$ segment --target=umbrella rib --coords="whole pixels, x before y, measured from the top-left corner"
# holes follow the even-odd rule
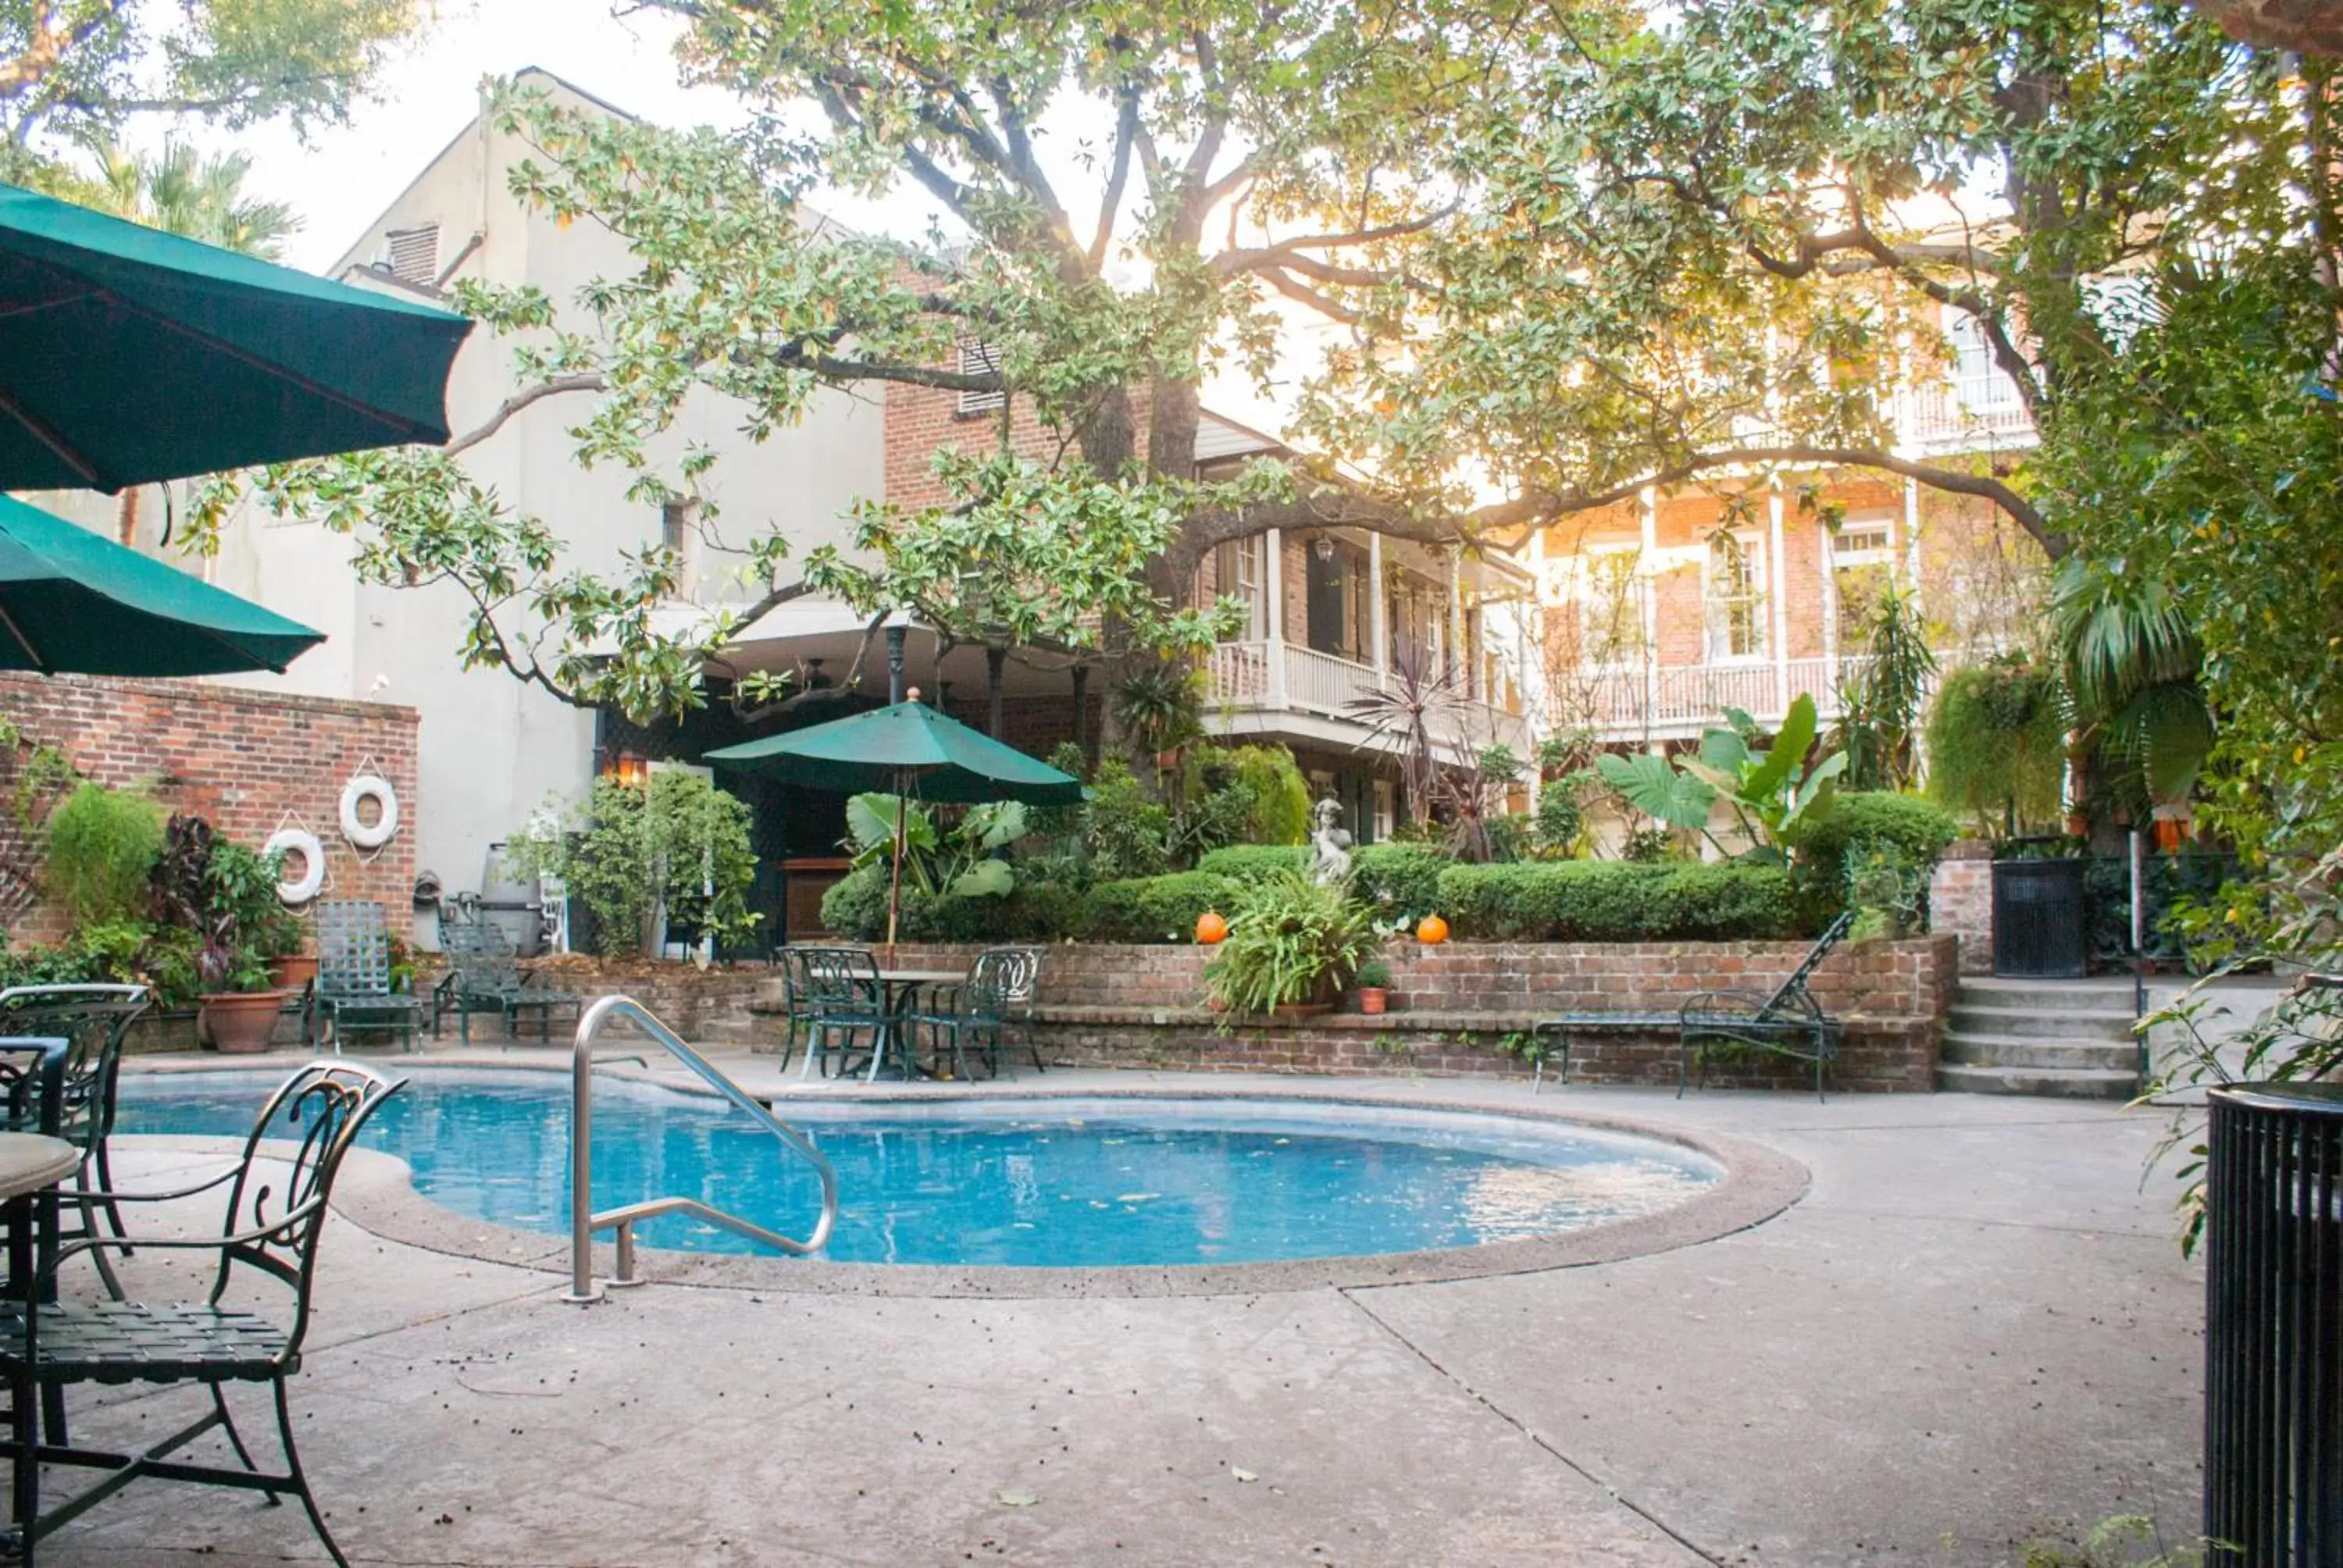
[[[330,402],[387,428],[404,433],[409,439],[428,441],[433,434],[431,427],[373,406],[317,382],[287,367],[248,352],[236,344],[148,308],[106,289],[98,289],[96,296],[106,303],[279,379],[299,390]]]
[[[94,286],[81,286],[45,298],[20,300],[0,307],[0,321],[23,315],[41,313],[91,297],[98,292]]]
[[[4,605],[0,605],[0,625],[24,651],[41,673],[45,675],[55,674],[52,667],[21,628]]]
[[[96,467],[51,426],[22,405],[11,390],[0,387],[0,412],[13,419],[37,441],[88,484],[95,487],[101,485],[99,473]]]

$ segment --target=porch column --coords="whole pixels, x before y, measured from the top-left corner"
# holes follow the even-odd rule
[[[1371,584],[1370,635],[1372,647],[1372,663],[1375,671],[1378,689],[1387,686],[1389,657],[1387,628],[1387,609],[1382,534],[1378,531],[1369,531],[1369,573]]]
[[[908,628],[900,610],[885,628],[890,704],[900,704],[905,699],[905,644]]]
[[[989,696],[989,736],[997,741],[1002,739],[1003,717],[1003,670],[1007,648],[990,645],[986,650]]]
[[[1906,588],[1913,614],[1916,617],[1921,608],[1922,561],[1919,520],[1920,489],[1917,480],[1906,477],[1905,487],[1905,538],[1907,564]]]
[[[1643,641],[1642,660],[1644,681],[1643,718],[1646,735],[1657,716],[1658,624],[1656,600],[1657,536],[1656,531],[1656,489],[1646,486],[1640,494],[1641,553],[1635,576],[1639,591]]]
[[[1768,486],[1769,558],[1766,584],[1770,610],[1770,628],[1776,683],[1775,711],[1785,714],[1794,695],[1789,689],[1786,606],[1787,586],[1784,520],[1784,499],[1778,477]]]
[[[1460,670],[1463,675],[1460,689],[1469,697],[1473,690],[1472,671],[1469,661],[1470,650],[1465,642],[1462,598],[1461,545],[1451,545],[1448,549],[1448,597],[1449,649],[1448,667],[1453,675]]]
[[[1087,752],[1087,727],[1086,689],[1089,673],[1088,666],[1076,665],[1071,671],[1071,679],[1073,701],[1073,740],[1076,747]]]
[[[1284,603],[1282,529],[1271,528],[1265,534],[1266,565],[1265,579],[1268,599],[1265,658],[1269,704],[1273,709],[1284,709],[1286,690],[1284,651]]]

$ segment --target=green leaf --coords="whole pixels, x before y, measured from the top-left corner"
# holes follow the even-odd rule
[[[1641,812],[1672,827],[1695,831],[1704,829],[1718,791],[1706,781],[1674,768],[1665,758],[1645,753],[1627,758],[1606,754],[1597,759],[1597,767],[1605,782]]]
[[[979,862],[952,881],[949,890],[951,895],[965,898],[1006,896],[1013,890],[1015,881],[1013,871],[1008,862],[997,859],[987,859]]]

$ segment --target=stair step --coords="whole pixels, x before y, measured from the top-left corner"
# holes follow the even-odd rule
[[[1968,1066],[1994,1068],[2068,1068],[2136,1071],[2138,1059],[2137,1044],[2127,1041],[2118,1043],[2064,1040],[2028,1036],[1978,1034],[1956,1030],[1945,1035],[1940,1050],[1940,1060]]]
[[[1996,1005],[1980,1005],[1956,1000],[1950,1013],[1950,1027],[1959,1032],[1974,1035],[2022,1036],[2093,1041],[2129,1041],[2133,1037],[2134,1014],[2128,1010],[2038,1010],[2001,1004],[1997,997]]]
[[[2133,1004],[2135,984],[2128,978],[2076,980],[2041,980],[1976,977],[1960,980],[1954,1000],[1956,1005],[2026,1009],[2030,1010],[2129,1011]]]
[[[1937,1088],[1944,1091],[2113,1100],[2130,1100],[2138,1091],[2137,1073],[2100,1070],[2041,1068],[1999,1068],[1943,1063],[1936,1070]]]

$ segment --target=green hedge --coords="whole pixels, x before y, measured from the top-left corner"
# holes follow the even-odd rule
[[[1889,846],[1901,852],[1915,869],[1924,889],[1927,876],[1960,831],[1959,820],[1943,807],[1919,797],[1884,791],[1839,794],[1829,814],[1804,831],[1795,850],[1795,878],[1805,920],[1819,929],[1849,902],[1845,865],[1847,851],[1856,846]]]
[[[1247,881],[1280,871],[1306,872],[1313,858],[1313,849],[1306,845],[1264,845],[1250,844],[1223,847],[1205,852],[1198,860],[1196,870]]]
[[[1201,869],[1096,884],[1082,900],[1077,933],[1081,939],[1103,942],[1191,942],[1198,918],[1210,910],[1228,910],[1239,884],[1230,877]]]
[[[1043,940],[1081,934],[1081,896],[1061,883],[1036,878],[1023,879],[1007,897],[930,899],[909,887],[902,891],[899,910],[899,935],[902,940],[926,941]],[[884,940],[889,897],[889,869],[884,864],[867,866],[850,874],[826,891],[820,910],[824,926],[843,937],[859,941]]]
[[[1733,864],[1636,863],[1614,861],[1566,861],[1502,865],[1457,865],[1439,874],[1440,910],[1459,939],[1576,941],[1764,940],[1795,936],[1801,924],[1788,874],[1779,868]]]
[[[1417,917],[1433,911],[1437,902],[1439,876],[1456,861],[1434,847],[1422,843],[1385,842],[1363,847],[1353,855],[1353,891],[1384,918]],[[1280,871],[1307,872],[1314,853],[1309,847],[1247,845],[1215,849],[1200,858],[1198,869],[1247,882]]]

